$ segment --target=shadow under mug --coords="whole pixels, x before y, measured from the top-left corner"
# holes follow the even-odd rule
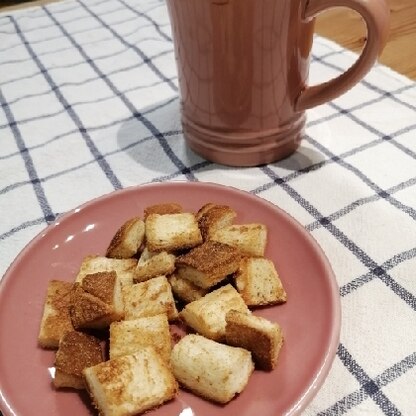
[[[181,101],[181,115],[185,139],[190,148],[208,160],[232,166],[254,166],[274,162],[289,156],[299,146],[305,127],[305,110],[333,99],[347,91],[363,78],[375,63],[386,42],[389,23],[389,10],[384,0],[167,0],[174,41],[175,56],[177,62]],[[363,17],[367,27],[367,39],[363,51],[353,66],[341,75],[325,83],[313,86],[307,86],[315,16],[326,9],[337,6],[347,7],[356,11]]]

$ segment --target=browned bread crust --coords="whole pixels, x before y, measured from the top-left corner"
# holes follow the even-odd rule
[[[135,217],[124,223],[117,231],[112,239],[106,252],[106,256],[112,258],[117,258],[121,259],[126,258],[131,258],[136,254],[143,242],[145,231],[145,226],[143,221],[139,217]]]
[[[97,297],[83,290],[80,284],[75,283],[71,295],[71,299],[70,314],[74,328],[76,329],[97,328],[103,328],[109,325],[112,320],[113,310],[110,305],[109,305]]]
[[[208,203],[201,208],[196,215],[198,222],[199,227],[204,241],[210,238],[210,237],[216,230],[221,229],[232,224],[236,216],[236,212],[230,207],[225,205],[219,205]]]
[[[99,272],[91,274],[85,276],[81,284],[83,290],[97,297],[107,304],[111,304],[113,301],[114,291],[114,287],[116,283],[117,274],[114,270],[109,272]]]
[[[58,348],[60,340],[64,334],[74,329],[71,320],[69,309],[73,284],[73,283],[56,280],[51,280],[48,285],[45,303],[38,338],[39,345],[44,348]]]
[[[171,254],[164,251],[157,253],[153,253],[147,252],[147,249],[141,254],[146,253],[145,259],[140,258],[137,267],[135,271],[134,280],[135,283],[142,282],[161,275],[168,275],[174,272],[175,268],[175,256]]]
[[[187,304],[180,313],[180,316],[186,323],[190,327],[200,334],[208,338],[218,341],[223,341],[225,338],[225,330],[226,324],[225,317],[228,311],[233,310],[238,310],[244,313],[251,313],[239,294],[231,284],[227,284],[207,294],[203,297],[193,302]]]
[[[151,214],[160,214],[158,215],[171,214],[182,213],[183,209],[181,205],[177,203],[163,203],[161,204],[157,204],[150,206],[146,207],[144,211],[144,219],[145,219]]]
[[[204,289],[194,284],[188,280],[180,277],[174,273],[168,279],[172,289],[173,294],[183,302],[188,303],[199,299],[207,294],[209,289]]]
[[[210,288],[237,270],[239,266],[241,255],[238,249],[229,245],[214,241],[207,241],[185,254],[178,257],[175,262],[178,276],[186,279],[190,281],[194,284],[203,288]]]
[[[230,345],[247,349],[251,352],[256,365],[260,369],[269,371],[275,368],[283,341],[283,336],[280,326],[265,319],[251,314],[246,314],[233,310],[226,313],[226,343]]]
[[[61,340],[56,354],[55,363],[56,372],[55,373],[54,384],[56,388],[69,387],[80,389],[85,388],[82,372],[85,368],[92,366],[104,361],[103,351],[98,339],[90,335],[75,331],[72,331],[65,334]]]

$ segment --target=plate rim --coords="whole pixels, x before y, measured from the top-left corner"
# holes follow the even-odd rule
[[[311,380],[309,388],[284,416],[290,416],[299,415],[312,401],[324,383],[332,366],[340,342],[341,318],[342,314],[338,283],[334,272],[327,256],[319,243],[296,218],[279,206],[257,195],[230,185],[219,184],[214,182],[192,181],[178,181],[152,182],[129,186],[94,197],[62,214],[58,215],[56,219],[39,232],[21,249],[6,270],[0,281],[0,300],[8,282],[12,278],[14,269],[18,267],[22,258],[48,233],[63,222],[70,221],[72,216],[81,211],[102,203],[116,195],[132,193],[133,194],[143,188],[162,188],[168,186],[220,188],[225,191],[231,191],[253,200],[279,212],[295,227],[309,243],[319,257],[327,273],[331,296],[332,323],[329,337],[330,341],[327,347],[325,356],[321,360],[321,365],[313,380]],[[16,416],[12,408],[8,405],[6,397],[2,393],[1,378],[0,381],[0,409],[4,416]]]

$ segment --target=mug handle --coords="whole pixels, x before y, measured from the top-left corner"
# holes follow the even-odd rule
[[[295,101],[295,111],[302,111],[324,103],[333,99],[344,93],[360,81],[369,71],[375,63],[387,40],[389,29],[389,8],[384,0],[304,0],[302,19],[305,21],[310,21],[321,12],[327,9],[335,7],[347,7],[354,10],[360,14],[366,23],[367,29],[367,38],[365,46],[356,62],[345,72],[332,80],[317,85],[305,87]]]

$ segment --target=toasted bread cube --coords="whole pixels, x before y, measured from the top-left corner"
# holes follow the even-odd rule
[[[124,306],[122,292],[122,284],[115,271],[109,272],[99,272],[86,275],[83,279],[81,284],[75,283],[71,298],[71,304],[70,313],[73,325],[76,329],[97,328],[104,328],[109,327],[110,323],[124,318]]]
[[[243,224],[241,225],[230,225],[220,229],[217,229],[211,233],[210,238],[213,240],[221,242],[236,247],[241,250],[242,253],[249,256],[264,256],[267,242],[267,229],[265,225],[261,224]]]
[[[202,288],[209,288],[223,280],[229,275],[235,272],[238,268],[240,263],[241,255],[238,249],[229,245],[214,241],[207,241],[199,246],[194,248],[184,255],[178,256],[175,263],[178,276],[185,279]]]
[[[46,297],[40,327],[38,338],[39,345],[44,348],[58,348],[60,340],[64,334],[74,329],[72,323],[69,311],[70,301],[70,296],[73,285],[72,283],[56,280],[51,280],[48,284]]]
[[[177,203],[161,203],[163,204],[158,204],[150,206],[145,208],[144,213],[144,219],[145,219],[151,214],[157,214],[161,215],[170,214],[175,214],[182,213],[183,209],[181,205]]]
[[[137,265],[137,259],[116,259],[95,255],[91,255],[84,258],[80,267],[80,269],[76,277],[76,282],[81,283],[83,278],[88,274],[102,272],[115,271],[120,279],[127,282],[127,284],[132,284],[135,269]]]
[[[250,377],[254,369],[254,365],[249,351],[241,348],[233,347],[216,342],[195,334],[191,334],[182,338],[173,348],[171,358],[171,362],[172,370],[179,383],[198,395],[206,399],[219,403],[224,404],[230,401],[236,394],[241,393],[248,383]]]
[[[99,298],[85,291],[79,283],[75,283],[71,295],[70,314],[73,325],[75,329],[86,329],[91,328],[100,329],[108,327],[110,323],[120,318],[120,316],[114,312],[114,308]]]
[[[130,286],[134,284],[134,272],[122,273],[118,272],[118,276],[120,283],[121,287]]]
[[[232,224],[236,216],[236,212],[230,207],[225,205],[219,205],[208,203],[201,208],[196,215],[199,227],[204,241],[210,238],[213,233],[217,230],[219,230]]]
[[[205,214],[212,208],[216,206],[216,204],[210,202],[205,204],[196,212],[195,216],[198,223],[203,216]]]
[[[221,341],[225,339],[225,333],[226,323],[225,318],[228,311],[233,310],[237,310],[243,313],[250,313],[249,309],[242,298],[232,285],[228,284],[207,294],[198,300],[187,304],[184,309],[180,312],[180,316],[186,323],[190,327],[200,334],[206,337],[217,341]]]
[[[155,349],[166,362],[169,362],[172,346],[168,320],[166,313],[154,316],[119,322],[115,322],[110,325],[110,346],[109,348],[110,360],[119,356],[131,354],[147,346],[153,346]]]
[[[178,315],[178,313],[172,293],[171,288],[166,276],[160,276],[143,282],[134,284],[123,288],[123,293],[125,309],[125,319],[128,320],[157,315],[166,313],[170,321],[176,319]]]
[[[256,316],[252,314],[248,315],[234,310],[228,312],[226,316],[226,343],[233,346],[244,348],[250,351],[256,366],[260,369],[269,371],[275,368],[283,341],[282,331],[279,325],[261,317]]]
[[[135,217],[124,223],[117,231],[112,239],[106,252],[106,256],[112,258],[125,259],[133,257],[137,253],[143,242],[145,233],[145,222],[138,217]]]
[[[116,272],[113,271],[109,272],[100,272],[86,275],[82,281],[81,286],[83,290],[97,297],[112,307],[114,316],[113,320],[118,320],[124,318],[124,306],[122,292],[122,284]]]
[[[157,254],[159,253],[155,252],[151,252],[146,245],[140,255],[137,265],[142,264],[143,264]]]
[[[178,385],[168,365],[152,347],[145,347],[131,355],[124,355],[85,369],[83,373],[93,402],[102,416],[130,416],[142,413],[158,406],[174,398],[178,390]]]
[[[248,306],[271,305],[286,302],[287,296],[273,262],[270,259],[249,257],[242,260],[239,269],[235,275],[236,286],[238,291]]]
[[[60,341],[55,360],[55,376],[53,382],[56,388],[68,387],[78,389],[85,389],[85,385],[82,372],[85,368],[93,366],[104,361],[103,350],[98,339],[90,335],[74,331],[65,334]]]
[[[176,274],[172,274],[168,279],[172,289],[173,294],[178,298],[183,301],[187,303],[192,302],[204,296],[208,293],[208,289],[204,289],[200,287],[195,285],[188,280],[180,277]]]
[[[194,247],[202,243],[202,237],[196,220],[194,215],[190,213],[181,213],[177,214],[166,214],[162,215],[156,214],[150,214],[146,220],[146,243],[149,250],[157,252],[162,251],[172,251],[185,249]]]
[[[162,275],[167,275],[172,273],[175,269],[175,256],[164,251],[157,253],[150,253],[146,247],[143,254],[140,258],[138,262],[134,277],[134,282],[142,282],[155,277]]]

